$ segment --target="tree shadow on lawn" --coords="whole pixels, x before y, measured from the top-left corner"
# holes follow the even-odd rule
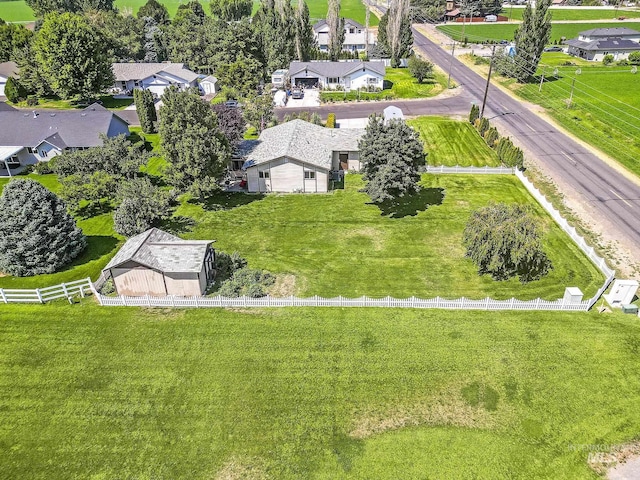
[[[191,218],[186,216],[179,215],[177,216],[173,216],[163,221],[160,228],[166,231],[175,235],[191,231],[196,224],[195,220]]]
[[[212,196],[204,201],[196,199],[189,200],[189,203],[201,205],[206,210],[214,211],[221,210],[229,210],[241,206],[247,205],[255,201],[261,200],[266,196],[262,194],[249,194],[241,192],[223,192]]]
[[[387,201],[376,205],[380,208],[382,216],[388,216],[391,218],[403,218],[407,216],[415,216],[420,212],[425,211],[431,206],[442,205],[445,195],[445,188],[422,188],[417,194],[409,196],[402,197],[393,201]]]
[[[87,236],[87,246],[77,258],[65,266],[61,271],[67,270],[76,266],[81,265],[100,258],[114,250],[119,241],[117,238],[110,236]]]

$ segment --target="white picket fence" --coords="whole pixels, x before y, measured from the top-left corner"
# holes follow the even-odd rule
[[[357,298],[336,297],[332,298],[326,298],[317,296],[305,298],[291,296],[287,297],[273,297],[267,296],[258,298],[242,297],[237,298],[220,296],[210,297],[189,297],[171,296],[159,297],[145,296],[141,297],[119,296],[112,297],[96,294],[98,300],[102,306],[168,307],[214,308],[229,307],[244,308],[259,307],[263,308],[274,307],[371,307],[396,308],[441,309],[484,310],[545,310],[568,311],[586,311],[589,307],[589,302],[570,303],[561,299],[553,301],[539,299],[524,301],[513,298],[506,300],[496,300],[489,298],[474,300],[465,298],[447,299],[439,297],[428,299],[423,299],[414,297],[399,299],[391,297],[377,298],[372,298],[364,296]]]
[[[427,165],[424,170],[426,173],[441,174],[494,174],[498,175],[503,174],[514,174],[515,170],[513,167],[507,167],[503,166],[495,167],[491,167],[487,166],[483,167],[465,166],[467,167],[459,166],[435,166]]]
[[[53,300],[63,298],[69,299],[75,296],[85,297],[87,292],[94,292],[93,285],[90,278],[86,278],[81,280],[38,289],[0,289],[0,301],[6,304],[11,303],[44,303]]]

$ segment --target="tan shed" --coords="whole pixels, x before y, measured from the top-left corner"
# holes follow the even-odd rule
[[[130,238],[103,270],[106,276],[112,278],[118,295],[141,296],[145,295],[158,296],[174,295],[179,296],[202,296],[207,286],[215,278],[215,252],[212,246],[212,240],[185,240],[156,228],[152,228],[136,236]]]

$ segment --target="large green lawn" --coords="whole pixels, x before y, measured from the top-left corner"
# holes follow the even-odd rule
[[[499,166],[500,162],[495,152],[489,148],[470,123],[452,120],[446,117],[427,116],[407,121],[411,126],[418,131],[425,146],[425,150],[428,154],[427,161],[430,165],[461,166]]]
[[[100,308],[89,301],[79,305],[3,306],[0,329],[0,477],[14,480],[99,479],[373,479],[598,479],[586,464],[589,451],[572,446],[621,444],[635,439],[640,428],[639,326],[636,318],[620,314],[525,312],[475,312],[374,309],[286,309],[239,311]]]
[[[470,43],[479,42],[483,42],[489,40],[512,40],[514,32],[518,25],[515,22],[510,24],[468,24],[464,26],[464,35]],[[550,42],[560,42],[564,36],[565,39],[576,38],[580,31],[597,28],[602,28],[623,27],[640,30],[640,23],[634,22],[616,23],[605,22],[601,23],[553,23]],[[459,41],[463,40],[462,35],[462,30],[463,26],[459,24],[447,24],[436,27],[438,30]]]
[[[4,1],[0,0],[0,18],[10,22],[29,22],[35,20],[34,13],[24,0],[14,1]],[[341,0],[341,16],[347,18],[351,18],[365,25],[366,12],[365,7],[361,0]],[[309,7],[310,15],[313,22],[326,18],[328,1],[326,0],[308,0],[307,3]],[[147,0],[115,0],[115,6],[121,11],[126,12],[131,11],[134,15],[145,4]],[[160,3],[166,6],[171,17],[174,16],[179,6],[187,1],[177,0],[160,0]],[[379,19],[371,13],[370,18],[370,26],[377,26]],[[206,13],[210,13],[208,2],[202,2]],[[254,13],[259,5],[259,0],[254,0]]]
[[[230,205],[247,204],[226,209],[224,202],[207,211],[198,205],[184,203],[176,214],[195,219],[193,231],[184,234],[189,238],[215,239],[217,248],[227,252],[238,251],[249,260],[249,265],[279,274],[295,275],[295,293],[300,295],[345,296],[353,297],[361,295],[407,297],[413,295],[424,297],[435,296],[481,298],[485,297],[529,299],[539,297],[554,299],[562,297],[565,286],[579,286],[587,296],[593,295],[602,282],[602,276],[536,204],[533,208],[547,230],[544,243],[555,267],[549,277],[523,286],[518,281],[496,282],[487,276],[479,277],[473,264],[465,258],[461,242],[464,225],[472,211],[493,201],[529,203],[533,202],[516,178],[511,176],[447,176],[423,175],[423,191],[418,199],[395,210],[381,212],[380,208],[367,203],[368,197],[359,191],[364,185],[359,175],[346,175],[346,188],[327,195],[270,195],[265,197],[229,195],[222,199]]]
[[[572,8],[551,8],[552,19],[555,21],[606,20],[615,20],[620,17],[633,18],[640,18],[640,10],[625,10],[612,8],[608,9]],[[512,8],[506,7],[500,14],[506,16],[514,20],[521,20],[525,9],[523,8]]]

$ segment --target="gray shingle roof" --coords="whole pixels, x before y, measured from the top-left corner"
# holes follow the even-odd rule
[[[579,32],[579,36],[596,37],[614,37],[629,36],[640,35],[639,31],[624,27],[617,27],[613,28],[597,28]]]
[[[358,61],[332,62],[319,61],[317,62],[291,62],[289,72],[291,77],[305,70],[309,72],[315,73],[323,77],[343,77],[361,69],[366,68],[383,76],[385,75],[385,66],[383,62],[377,61],[372,61],[368,62]]]
[[[112,66],[116,81],[120,81],[141,80],[145,78],[165,72],[169,73],[185,80],[189,83],[198,78],[198,75],[185,67],[183,63],[114,63]]]
[[[572,39],[565,42],[568,45],[588,51],[631,50],[631,51],[640,50],[640,44],[631,40],[618,38],[602,38],[604,39],[594,40],[589,42]]]
[[[100,134],[107,134],[113,122],[125,122],[113,113],[98,105],[92,105],[83,110],[36,110],[0,109],[0,146],[17,145],[34,147],[39,145],[45,139],[50,143],[61,148],[68,147],[89,147],[102,145]]]
[[[332,152],[337,151],[358,151],[358,142],[365,130],[360,129],[329,129],[302,120],[296,119],[263,131],[258,140],[243,142],[240,147],[241,154],[246,160],[243,168],[247,168],[279,158],[284,157],[292,158],[304,163],[330,170],[332,166]]]
[[[16,78],[19,72],[18,65],[14,62],[11,61],[7,62],[0,63],[0,76],[7,78],[11,76],[12,77]]]
[[[362,28],[363,30],[364,26],[358,22],[354,20],[349,18],[344,19],[345,23],[345,27],[350,24],[357,28]],[[313,30],[317,31],[328,23],[327,22],[326,20],[322,19],[313,25]]]
[[[214,241],[210,240],[184,240],[160,229],[152,228],[127,240],[123,246],[103,270],[107,270],[131,261],[165,273],[196,273],[201,271],[208,246]]]

